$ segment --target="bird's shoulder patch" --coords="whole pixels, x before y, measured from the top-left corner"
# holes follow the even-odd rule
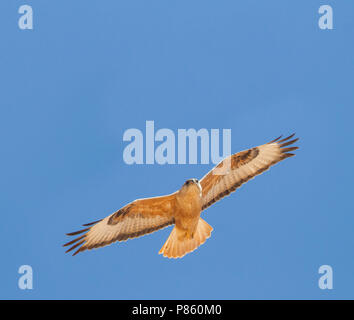
[[[127,205],[114,213],[108,220],[107,224],[110,225],[115,225],[129,213],[132,206],[133,205]]]
[[[248,150],[243,151],[231,157],[231,169],[236,169],[248,163],[258,156],[259,152],[259,151],[258,147],[255,147]]]

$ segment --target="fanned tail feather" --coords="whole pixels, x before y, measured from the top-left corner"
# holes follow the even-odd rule
[[[187,238],[183,238],[181,241],[178,236],[178,230],[176,226],[173,229],[165,243],[159,252],[159,254],[163,254],[164,257],[173,258],[180,258],[196,249],[205,242],[207,238],[209,238],[213,229],[208,223],[201,218],[199,218],[198,224],[195,232],[192,239]]]

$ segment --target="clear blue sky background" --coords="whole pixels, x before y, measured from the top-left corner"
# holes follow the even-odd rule
[[[295,1],[257,1],[155,0],[115,1],[2,0],[0,6],[0,137],[0,197],[1,225],[0,297],[23,299],[286,299],[325,299],[354,298],[353,136],[354,68],[354,1]],[[136,198],[155,196],[173,192],[188,178],[203,176],[213,165],[154,165],[128,166],[123,161],[123,132],[129,128],[144,129],[146,120],[154,120],[156,128],[232,128],[232,152],[264,143],[281,134],[296,132],[301,139],[296,157],[285,161],[245,185],[231,196],[209,208],[203,218],[214,227],[212,237],[196,251],[180,260],[169,260],[157,254],[172,228],[167,228],[152,235],[81,254],[75,257],[65,254],[61,245],[68,240],[64,233],[76,230],[83,223],[102,218]],[[33,5],[34,31],[23,31],[18,28],[18,7],[23,4]],[[325,31],[318,28],[318,8],[324,4],[332,4],[334,12],[334,29]],[[33,290],[22,291],[17,286],[19,266],[31,264],[34,274]],[[325,263],[333,267],[333,290],[320,290],[318,268]]]

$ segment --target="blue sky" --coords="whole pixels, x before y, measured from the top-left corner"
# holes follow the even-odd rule
[[[0,130],[1,142],[0,173],[0,195],[2,259],[0,265],[0,298],[17,299],[354,299],[354,224],[352,195],[354,154],[353,150],[354,54],[354,1],[297,1],[163,1],[159,0],[113,1],[29,1],[7,0],[0,3]],[[130,128],[145,129],[145,120],[153,120],[157,129],[202,128],[230,128],[232,132],[232,153],[261,144],[281,134],[296,132],[300,138],[297,156],[281,163],[245,185],[231,196],[209,208],[203,218],[214,228],[211,238],[196,251],[180,260],[168,260],[157,254],[170,232],[168,228],[148,236],[70,257],[61,246],[67,239],[64,233],[76,230],[80,225],[106,216],[136,198],[162,195],[176,191],[187,178],[201,178],[213,165],[126,165],[123,160],[123,132]],[[23,4],[33,5],[34,30],[18,29],[18,7]],[[324,4],[333,5],[334,30],[320,30],[318,8]],[[18,268],[25,263],[33,267],[33,290],[20,290]],[[321,290],[318,286],[320,265],[330,265],[333,269],[333,290]]]

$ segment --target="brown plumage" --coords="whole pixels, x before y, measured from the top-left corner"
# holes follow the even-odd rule
[[[290,153],[299,147],[288,147],[299,139],[291,139],[294,134],[284,139],[278,138],[268,143],[232,155],[222,161],[200,180],[192,179],[185,182],[181,189],[172,194],[165,196],[135,200],[103,219],[82,226],[88,227],[76,232],[68,233],[69,236],[80,235],[63,246],[71,246],[66,252],[72,251],[77,248],[73,255],[85,250],[105,246],[117,241],[122,241],[148,234],[173,224],[175,225],[170,235],[159,252],[166,257],[173,258],[181,257],[197,248],[211,236],[212,227],[200,217],[201,212],[217,201],[228,195],[232,192],[251,179],[267,170],[273,165],[296,154]]]

